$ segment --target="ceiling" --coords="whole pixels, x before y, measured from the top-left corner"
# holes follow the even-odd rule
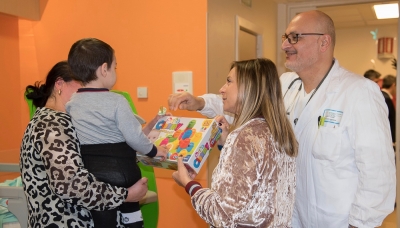
[[[386,19],[380,20],[376,19],[375,13],[373,9],[374,3],[362,3],[360,4],[352,4],[332,6],[327,6],[317,7],[317,9],[323,11],[331,17],[335,24],[335,28],[346,28],[364,26],[389,25],[397,24],[398,19]],[[318,2],[318,3],[325,2],[333,2],[330,0],[275,0],[275,2],[280,3],[310,3],[310,4]],[[381,1],[377,0],[378,4],[381,3],[395,3],[399,1]]]

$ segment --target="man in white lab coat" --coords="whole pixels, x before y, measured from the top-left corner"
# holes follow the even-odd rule
[[[291,121],[299,144],[299,154],[297,158],[297,176],[296,199],[292,227],[312,228],[373,227],[380,226],[383,220],[394,208],[396,184],[394,156],[390,133],[387,108],[379,88],[376,83],[341,68],[338,61],[334,59],[335,31],[331,18],[320,11],[309,11],[297,15],[293,18],[282,37],[282,48],[286,54],[285,66],[293,71],[282,75],[281,80],[287,115]],[[197,110],[210,118],[223,113],[221,99],[218,95],[208,94],[198,97],[185,93],[169,96],[170,110],[182,109]]]

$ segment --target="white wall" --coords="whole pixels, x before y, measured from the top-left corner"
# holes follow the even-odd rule
[[[372,26],[341,29],[336,29],[336,33],[337,39],[335,51],[335,58],[337,58],[342,66],[349,70],[358,74],[363,75],[366,70],[370,69],[374,69],[379,72],[384,76],[388,74],[397,75],[396,70],[392,68],[392,63],[391,59],[378,59],[377,52],[377,40],[373,40],[372,36],[370,32],[378,29],[378,38],[383,37],[395,37],[393,54],[397,60],[397,25],[387,25],[385,26]],[[370,61],[374,59],[375,65]]]
[[[235,41],[236,15],[254,24],[262,29],[263,33],[263,56],[276,62],[276,45],[278,37],[277,32],[277,4],[271,0],[253,0],[251,8],[247,7],[238,0],[208,0],[208,7],[207,12],[208,16],[207,27],[207,82],[208,80],[207,91],[210,93],[218,93],[221,86],[225,83],[231,62],[235,60]],[[219,159],[219,151],[215,146],[208,159],[208,180],[210,185],[212,172],[217,164]]]
[[[231,62],[235,60],[235,41],[236,15],[237,15],[261,28],[263,33],[263,56],[276,62],[276,56],[277,28],[277,4],[271,0],[253,0],[251,8],[241,3],[240,0],[208,0],[207,42],[208,70],[208,92],[213,93],[218,93],[219,89],[225,82],[226,77],[228,73]]]

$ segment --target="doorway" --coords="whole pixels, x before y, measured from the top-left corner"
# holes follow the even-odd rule
[[[340,16],[343,18],[344,14],[349,13],[349,6],[357,4],[378,3],[388,3],[387,1],[365,0],[340,0],[314,1],[302,0],[304,1],[286,0],[275,0],[278,4],[278,26],[277,31],[278,35],[285,33],[285,29],[291,19],[297,14],[301,12],[316,9],[321,10],[331,16],[336,25],[334,17],[328,11],[334,7],[342,7],[344,6],[348,9],[342,11]],[[398,72],[392,69],[387,69],[387,65],[390,64],[390,59],[381,59],[377,60],[371,58],[372,62],[368,59],[363,67],[358,70],[348,69],[362,75],[363,73],[362,69],[366,70],[370,68],[386,66],[387,71],[381,70],[383,75],[390,73],[397,75],[397,84],[400,84],[400,77]],[[386,218],[382,227],[389,228],[400,227],[400,210],[396,210]],[[277,40],[277,65],[279,73],[281,74],[286,71],[283,63],[285,59],[283,54],[280,49],[281,42]],[[393,57],[397,56],[398,51],[400,44],[400,32],[400,27],[397,20],[391,28],[394,28],[398,31],[393,35],[398,39],[394,41],[397,46],[395,52],[393,53]],[[381,22],[377,22],[376,24],[368,25],[367,36],[371,37],[371,42],[375,42],[370,32],[376,32],[376,26],[382,26]],[[396,133],[397,137],[395,141],[399,141],[400,128],[399,123],[399,113],[396,116]],[[338,57],[339,62],[343,65],[341,59],[345,58],[340,54],[338,49],[335,49],[335,57]],[[395,151],[397,164],[400,164],[399,156],[399,146],[397,146]],[[385,28],[381,27],[378,30],[378,37],[385,34]],[[360,33],[363,26],[365,31],[365,25],[361,25],[358,29],[357,26],[347,30],[358,30]],[[396,165],[396,176],[400,177],[400,166]],[[336,30],[338,36],[340,32],[346,32],[344,27]],[[396,106],[400,108],[400,99],[396,99]],[[363,36],[363,34],[355,33],[352,37]],[[400,196],[400,188],[397,188],[397,195]],[[400,86],[397,89],[397,94],[400,94]],[[395,201],[400,202],[399,197]],[[335,47],[344,46],[339,44]],[[345,50],[348,54],[349,50]],[[397,180],[397,184],[399,184],[399,180]],[[396,2],[400,2],[400,1],[393,1]],[[344,48],[349,48],[345,46]]]

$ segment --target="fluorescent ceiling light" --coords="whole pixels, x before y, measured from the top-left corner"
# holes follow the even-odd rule
[[[398,4],[399,3],[394,3],[392,4],[384,4],[374,5],[374,9],[376,14],[377,19],[384,19],[397,18],[399,17]]]

